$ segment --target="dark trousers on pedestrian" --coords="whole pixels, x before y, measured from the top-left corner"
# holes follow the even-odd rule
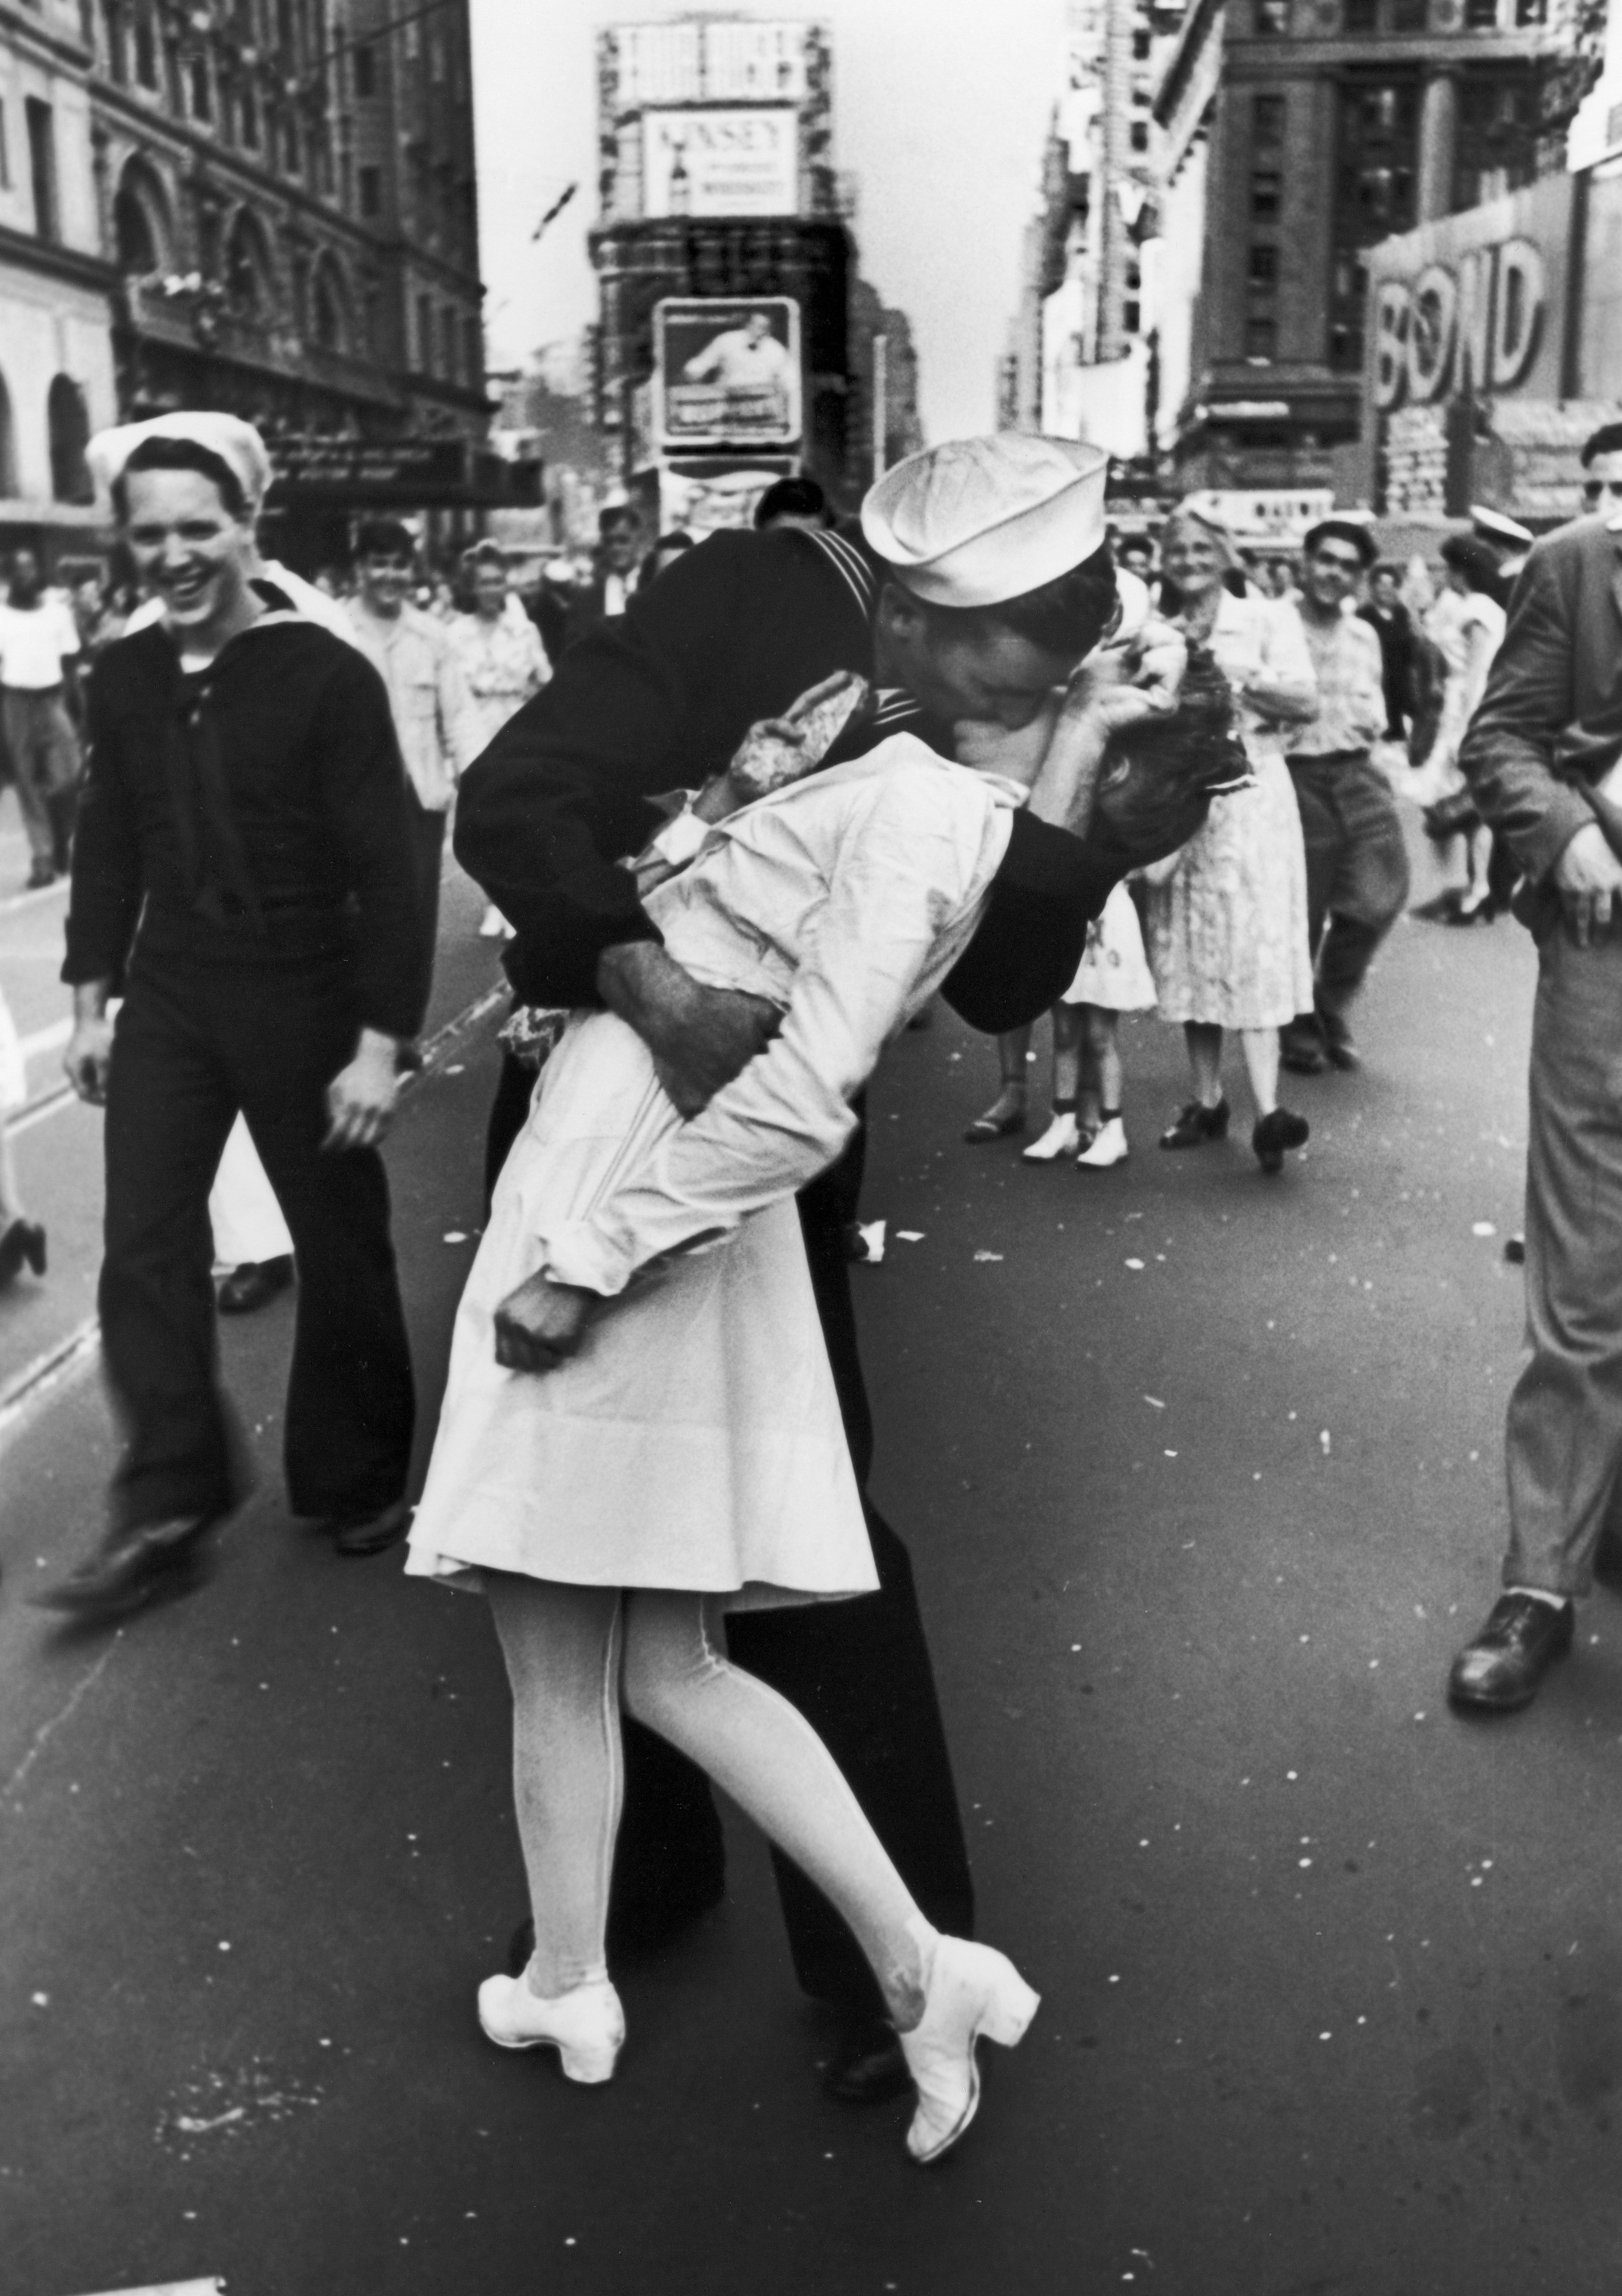
[[[727,1625],[730,1655],[796,1705],[824,1741],[928,1921],[959,1936],[973,1933],[974,1892],[947,1745],[909,1555],[903,1543],[864,1496],[864,1508],[880,1584],[878,1591],[852,1600],[737,1614]],[[663,1740],[626,1717],[624,1800],[610,1911],[610,1941],[658,1932],[663,1912],[705,1902],[718,1893],[725,1872],[721,1831],[706,1776]],[[864,1488],[872,1456],[872,1422],[860,1359],[844,1232],[857,1212],[866,1130],[859,1129],[845,1159],[801,1193],[799,1205],[807,1259],[857,1480]],[[881,2014],[883,2004],[867,1961],[841,1916],[795,1866],[774,1852],[774,1868],[797,1977],[805,1991],[853,2013]],[[509,1060],[498,1091],[487,1143],[487,1171],[492,1185],[527,1112],[534,1075]]]
[[[447,817],[446,812],[431,810],[422,805],[412,791],[410,802],[412,833],[422,913],[422,922],[429,960],[429,978],[437,947],[437,932]]]
[[[353,1054],[357,1036],[348,963],[323,960],[306,968],[172,964],[138,969],[116,1021],[106,1118],[105,1253],[99,1297],[104,1363],[128,1439],[112,1491],[114,1529],[226,1510],[243,1495],[243,1463],[218,1371],[208,1195],[231,1125],[241,1110],[292,1232],[300,1277],[284,1447],[289,1501],[294,1513],[318,1516],[369,1514],[404,1496],[414,1420],[413,1381],[391,1236],[386,1175],[375,1149],[325,1150],[326,1086]]]
[[[81,761],[78,739],[66,709],[63,688],[60,685],[46,690],[0,688],[0,711],[32,860],[37,871],[64,872],[68,867]]]
[[[1595,1551],[1622,1486],[1622,931],[1614,931],[1580,950],[1558,922],[1544,932],[1534,1020],[1529,1083],[1530,1124],[1526,1207],[1526,1350],[1506,1415],[1506,1461],[1511,1530],[1503,1582],[1572,1597],[1590,1591]]]
[[[1361,987],[1375,952],[1409,898],[1410,870],[1395,800],[1385,776],[1365,752],[1320,758],[1289,758],[1305,849],[1310,946],[1314,955],[1318,1009],[1337,1018],[1344,1014]]]

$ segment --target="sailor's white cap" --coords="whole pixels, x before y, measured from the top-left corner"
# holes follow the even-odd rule
[[[1482,505],[1471,505],[1469,514],[1473,530],[1482,538],[1491,542],[1521,549],[1529,548],[1535,538],[1531,530],[1504,513]]]
[[[1091,556],[1106,539],[1105,488],[1108,455],[1098,447],[1042,436],[1010,432],[949,442],[902,461],[872,488],[862,504],[861,522],[868,541],[908,590],[927,603],[951,608],[984,607],[1008,602],[1058,578]]]
[[[251,513],[260,507],[273,475],[270,459],[260,433],[250,422],[227,413],[212,410],[182,410],[101,431],[89,441],[86,456],[97,484],[109,488],[119,479],[135,449],[150,438],[190,439],[217,455],[237,478]]]

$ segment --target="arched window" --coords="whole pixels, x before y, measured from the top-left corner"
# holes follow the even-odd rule
[[[148,275],[163,268],[168,239],[165,198],[161,185],[150,169],[136,160],[125,168],[115,196],[113,215],[116,258],[119,270],[127,275]]]
[[[94,485],[85,455],[91,430],[85,396],[79,386],[66,375],[59,374],[52,381],[47,396],[47,422],[53,495],[56,501],[78,504],[90,504],[95,499]]]
[[[323,258],[317,269],[312,293],[311,319],[313,340],[323,349],[342,352],[350,348],[349,299],[336,265],[331,258]]]
[[[240,211],[231,226],[226,246],[225,282],[228,300],[237,316],[251,320],[268,320],[272,312],[272,272],[268,250],[259,226],[246,209]]]
[[[13,429],[10,396],[4,376],[0,374],[0,498],[14,496],[18,491],[14,454]]]

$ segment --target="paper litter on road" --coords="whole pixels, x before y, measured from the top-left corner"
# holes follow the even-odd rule
[[[1319,1439],[1321,1450],[1324,1456],[1330,1456],[1331,1448],[1331,1439],[1330,1431],[1324,1430],[1320,1432]]]
[[[1145,1265],[1141,1259],[1129,1257],[1124,1260],[1124,1264],[1127,1268],[1138,1271],[1142,1271]]]
[[[1488,1221],[1481,1220],[1472,1223],[1471,1232],[1473,1236],[1479,1238],[1492,1238],[1496,1233],[1495,1224]]]
[[[925,1240],[924,1232],[902,1230],[896,1232],[898,1240],[902,1241],[913,1242]]]
[[[1145,1393],[1142,1399],[1153,1407],[1158,1410],[1163,1410],[1167,1407],[1164,1400],[1149,1394]]]
[[[858,1232],[864,1247],[864,1259],[870,1263],[880,1263],[885,1256],[886,1228],[886,1221],[879,1220],[860,1225]]]
[[[1000,1253],[979,1249],[973,1256],[976,1262],[1001,1262],[1005,1255]]]
[[[459,1244],[468,1240],[466,1232],[452,1230],[444,1234],[443,1241],[448,1244]]]
[[[178,2283],[152,2284],[139,2288],[96,2292],[98,2296],[224,2296],[227,2283],[221,2276]]]

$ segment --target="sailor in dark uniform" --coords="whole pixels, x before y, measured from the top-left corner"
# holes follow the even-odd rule
[[[128,1439],[113,1486],[111,1529],[101,1550],[41,1600],[78,1614],[114,1615],[193,1576],[201,1539],[243,1496],[240,1452],[217,1373],[208,1195],[228,1132],[242,1110],[292,1233],[300,1278],[284,1457],[292,1511],[324,1520],[342,1554],[375,1554],[402,1536],[415,1398],[379,1145],[395,1105],[398,1057],[420,1027],[427,992],[405,776],[382,680],[353,647],[302,616],[257,571],[251,506],[264,488],[264,448],[250,426],[216,414],[117,432],[109,473],[124,541],[164,605],[163,620],[109,647],[89,682],[90,763],[74,858],[64,978],[75,989],[76,1022],[65,1064],[81,1097],[107,1108],[105,1247],[99,1296],[103,1360]]]
[[[1025,725],[1110,627],[1117,596],[1102,521],[1103,459],[1096,450],[1012,434],[939,448],[897,467],[869,496],[860,537],[828,530],[718,534],[683,557],[560,662],[555,681],[512,719],[461,783],[456,853],[517,931],[506,965],[521,1000],[547,1006],[609,1005],[645,1037],[677,1106],[693,1114],[760,1049],[768,1021],[752,999],[704,988],[665,955],[620,857],[640,848],[655,824],[650,798],[701,783],[727,762],[747,730],[839,668],[860,672],[879,689],[877,713],[829,754],[833,764],[904,727],[950,755],[955,721]],[[735,1617],[728,1628],[734,1656],[796,1704],[827,1744],[931,1923],[965,1935],[972,1920],[972,1882],[907,1550],[869,1502],[880,1592],[854,1601]],[[1204,817],[1201,798],[1136,774],[1102,797],[1087,840],[1022,811],[982,924],[944,991],[962,1017],[989,1033],[1025,1025],[1050,1005],[1073,978],[1090,921],[1126,869],[1176,848]],[[610,1929],[618,1947],[664,1934],[721,1892],[721,1839],[705,1781],[664,1743],[627,1725],[628,1789]],[[837,1915],[795,1868],[778,1860],[778,1882],[799,1980],[844,2021],[828,2084],[852,2101],[893,2093],[907,2077],[866,1964]],[[858,1480],[866,1484],[873,1433],[857,1349],[844,1244],[861,1150],[859,1131],[850,1158],[800,1195],[805,1247]],[[526,1111],[533,1076],[515,1062],[504,1073],[490,1125],[489,1170],[498,1172]]]

